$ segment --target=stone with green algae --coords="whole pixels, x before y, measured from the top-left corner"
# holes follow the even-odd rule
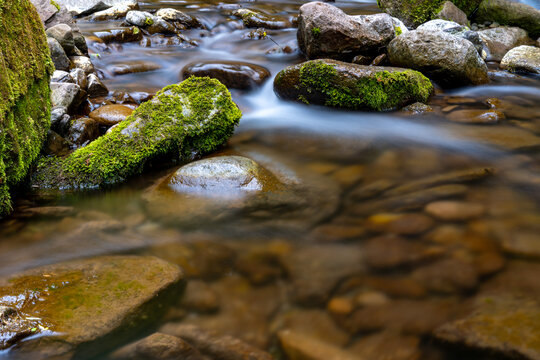
[[[7,319],[0,324],[0,349],[16,345],[9,353],[11,359],[40,359],[44,358],[81,359],[93,357],[120,345],[159,319],[169,305],[180,296],[184,286],[183,273],[178,267],[158,258],[146,256],[106,256],[95,258],[61,263],[30,270],[0,282],[0,308],[9,309]]]

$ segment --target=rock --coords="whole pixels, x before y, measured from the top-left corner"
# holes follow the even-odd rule
[[[191,76],[196,76],[200,77],[207,76],[218,80],[229,88],[242,89],[249,89],[259,86],[270,76],[270,72],[265,68],[261,66],[249,63],[232,61],[220,61],[218,62],[209,61],[193,63],[183,67],[181,76],[185,79]]]
[[[88,116],[93,119],[100,125],[109,127],[117,124],[123,121],[133,113],[133,109],[124,105],[112,104],[103,106],[93,111]]]
[[[400,68],[365,66],[353,64],[332,60],[315,60],[291,66],[278,73],[274,81],[274,90],[280,98],[335,107],[355,109],[384,110],[389,110],[402,107],[410,103],[427,101],[433,90],[431,82],[419,72]]]
[[[247,254],[238,258],[236,262],[236,270],[248,279],[251,284],[256,285],[263,285],[274,281],[283,277],[285,272],[279,261],[279,258],[274,254],[267,252],[262,252],[260,253],[255,253]]]
[[[138,10],[139,8],[138,4],[136,0],[127,0],[119,4],[104,10],[92,14],[91,19],[93,21],[103,21],[121,19],[125,17],[129,11],[134,10]]]
[[[179,359],[188,360],[203,360],[202,355],[186,341],[174,336],[161,333],[155,333],[151,335],[133,343],[125,346],[113,352],[110,356],[110,360],[129,360],[133,359],[142,360],[175,360]]]
[[[56,0],[57,3],[61,5],[66,7],[68,11],[77,15],[81,15],[88,14],[90,9],[94,9],[98,6],[102,6],[104,5],[109,7],[116,6],[128,3],[134,3],[130,0]]]
[[[292,27],[291,23],[289,21],[274,17],[262,14],[261,13],[246,9],[238,9],[233,12],[233,15],[241,18],[245,26],[249,28],[281,29]]]
[[[69,71],[70,61],[60,43],[55,39],[51,38],[47,38],[48,48],[49,46],[50,54],[51,58],[54,64],[55,69],[58,70]]]
[[[98,138],[100,134],[99,131],[99,126],[97,122],[93,119],[89,118],[81,118],[73,121],[69,133],[68,138],[70,142],[77,146],[82,146]]]
[[[2,293],[10,296],[4,296],[0,301],[1,305],[13,307],[19,312],[38,320],[31,320],[29,325],[36,329],[33,334],[41,333],[48,336],[35,337],[22,342],[10,353],[15,359],[24,358],[42,359],[55,357],[72,358],[91,358],[112,349],[158,320],[171,302],[180,295],[183,287],[183,276],[179,268],[159,259],[151,257],[123,256],[107,256],[50,265],[20,274],[3,283]],[[40,298],[37,302],[24,300]]]
[[[85,37],[80,32],[76,31],[77,32],[73,32],[73,36],[75,47],[80,50],[83,54],[88,54],[88,48],[87,46]]]
[[[398,332],[390,331],[384,331],[371,335],[363,336],[352,344],[347,350],[357,355],[360,359],[381,360],[417,360],[421,358],[420,341],[420,337],[409,335],[402,335]]]
[[[154,16],[148,12],[132,10],[127,13],[126,17],[126,21],[131,24],[140,27],[144,27],[151,26],[154,22]]]
[[[473,84],[477,85],[489,82],[486,65],[479,55],[473,44],[469,41],[441,31],[433,32],[427,31],[411,31],[392,40],[388,46],[388,54],[390,63],[395,66],[400,66],[414,69],[422,72],[443,86],[449,87]]]
[[[62,106],[51,108],[51,129],[62,135],[65,135],[69,129],[70,125],[71,118],[67,113],[68,108]]]
[[[85,88],[86,90],[88,86],[87,77],[83,69],[76,68],[72,70],[71,70],[69,74],[75,84],[79,85],[80,88],[84,90]]]
[[[479,7],[475,18],[477,22],[492,21],[497,21],[500,25],[515,26],[519,27],[525,30],[534,38],[540,36],[540,10],[523,3],[506,0],[483,0]]]
[[[65,24],[58,24],[46,30],[46,35],[57,40],[65,51],[67,55],[74,55],[75,46],[74,42],[73,33],[71,27]]]
[[[59,12],[59,9],[55,6],[51,2],[50,0],[31,0],[32,4],[34,5],[41,20],[44,25],[49,19],[50,19],[57,13]]]
[[[317,339],[299,332],[288,330],[283,330],[278,333],[278,337],[281,345],[288,359],[295,360],[358,360],[357,356],[344,350],[336,346],[329,344],[322,340]]]
[[[181,325],[165,325],[160,331],[177,336],[191,344],[204,355],[210,356],[212,359],[217,358],[225,360],[236,360],[240,359],[259,360],[270,360],[274,359],[271,355],[248,344],[238,339],[228,336],[223,336],[219,335],[214,332],[206,331],[193,325]]]
[[[103,31],[95,32],[94,34],[105,43],[118,42],[118,43],[133,42],[139,41],[143,38],[143,34],[138,27],[133,26],[133,27],[122,28],[118,29],[112,29],[107,31]]]
[[[540,259],[540,237],[537,232],[524,230],[526,231],[518,231],[507,234],[500,240],[503,251],[507,253],[516,256],[524,258],[536,259]]]
[[[493,357],[497,354],[509,357],[521,357],[525,359],[540,359],[540,346],[538,339],[540,328],[537,320],[540,316],[540,304],[536,298],[502,295],[491,297],[480,296],[476,299],[475,310],[469,316],[449,323],[442,326],[435,331],[435,336],[440,340],[446,343],[461,345],[486,353]]]
[[[441,250],[434,247],[430,247],[395,236],[391,235],[387,235],[374,238],[368,240],[364,247],[366,264],[373,269],[390,269],[402,266],[406,266],[415,265],[421,262],[435,258],[441,254]]]
[[[102,1],[100,1],[83,11],[76,15],[79,17],[82,17],[90,15],[97,12],[105,10],[110,8],[112,6],[107,4]]]
[[[458,23],[453,21],[438,19],[434,20],[431,20],[417,27],[416,30],[418,31],[422,30],[435,32],[436,31],[442,31],[450,33],[465,31],[466,27],[461,25]]]
[[[125,63],[117,64],[111,67],[110,71],[115,75],[121,75],[134,73],[147,72],[157,70],[162,67],[158,64],[153,62],[141,60],[133,60]]]
[[[459,123],[474,124],[496,124],[505,119],[506,117],[502,111],[498,110],[487,110],[466,109],[460,110],[453,111],[446,115],[447,119],[451,121]]]
[[[74,83],[73,79],[68,72],[60,70],[55,70],[52,76],[51,77],[51,82],[64,83]]]
[[[470,202],[448,201],[438,201],[426,205],[425,210],[428,214],[440,220],[447,221],[468,221],[482,216],[485,212],[485,208],[482,204]]]
[[[75,84],[71,83],[50,83],[51,93],[51,101],[53,108],[58,106],[63,107],[70,109],[74,109],[79,105],[81,101],[80,94],[81,90],[79,86]]]
[[[51,130],[49,130],[43,149],[44,153],[48,155],[61,156],[66,155],[69,151],[69,143],[61,136],[55,132]]]
[[[478,282],[478,276],[474,268],[471,264],[455,259],[443,259],[432,264],[417,268],[413,273],[412,277],[417,280],[427,288],[435,292],[449,294],[470,291],[476,287]]]
[[[321,304],[329,299],[333,290],[340,282],[348,277],[361,273],[364,267],[363,254],[362,250],[357,247],[353,247],[344,245],[315,245],[287,255],[283,259],[283,263],[288,273],[293,284],[293,297],[296,302],[302,304],[316,305]]]
[[[91,61],[88,57],[84,56],[71,56],[70,59],[73,63],[74,66],[81,69],[88,75],[95,72],[95,69]]]
[[[506,53],[501,61],[500,66],[503,69],[513,72],[528,72],[536,74],[540,74],[540,48],[532,46],[521,45],[515,48]]]
[[[203,26],[196,18],[189,15],[181,11],[175,9],[169,8],[160,8],[155,14],[156,16],[161,18],[166,21],[175,23],[176,24],[180,24],[187,29],[194,28],[199,28]]]
[[[185,156],[196,151],[200,153],[207,153],[217,148],[230,136],[241,115],[225,87],[216,80],[205,78],[191,78],[179,84],[166,87],[150,101],[143,104],[128,118],[107,134],[83,148],[76,150],[67,158],[47,166],[48,174],[37,171],[33,180],[43,186],[55,188],[64,187],[79,187],[84,184],[95,186],[120,182],[142,171],[145,164],[158,155],[176,157],[180,154]]]
[[[108,94],[108,90],[106,87],[97,76],[98,75],[93,74],[89,74],[87,77],[87,91],[88,95],[90,98],[109,95]]]
[[[41,207],[37,207],[27,208],[23,210],[20,216],[27,218],[62,218],[75,215],[75,209],[70,206],[43,206]]]
[[[377,5],[385,12],[400,19],[410,28],[414,28],[430,20],[438,17],[438,16],[445,8],[445,0],[422,0],[418,1],[384,0],[380,0]],[[471,15],[477,7],[481,0],[471,0],[469,1],[453,1],[454,5],[455,5],[464,12],[466,16]],[[458,17],[462,20],[462,15]],[[456,12],[452,11],[452,15]]]
[[[181,306],[186,309],[202,313],[211,313],[216,312],[219,308],[219,301],[218,294],[209,286],[205,282],[198,280],[190,280],[187,285],[184,296],[181,301]]]
[[[150,34],[166,34],[173,35],[179,33],[175,26],[171,24],[159,17],[154,16],[153,18],[153,22],[150,26],[146,27],[146,31]]]
[[[319,2],[311,2],[301,6],[298,21],[298,30],[297,34],[300,50],[305,53],[308,59],[329,58],[348,60],[359,54],[366,55],[375,55],[393,39],[398,31],[391,16],[384,14],[349,16],[340,9],[330,4]]]
[[[521,45],[528,45],[532,43],[532,41],[525,30],[517,27],[497,27],[479,31],[478,33],[482,39],[486,44],[489,51],[488,58],[486,59],[493,61],[501,61],[505,54],[512,49]]]
[[[460,9],[456,6],[450,1],[445,1],[442,6],[441,10],[435,14],[436,18],[444,20],[452,21],[464,26],[467,26],[469,22],[467,18],[467,14]]]
[[[425,232],[431,228],[434,224],[434,222],[430,217],[420,214],[410,213],[412,214],[384,213],[371,215],[367,220],[366,225],[370,230],[381,232],[388,232],[396,234],[409,235],[417,235]]]

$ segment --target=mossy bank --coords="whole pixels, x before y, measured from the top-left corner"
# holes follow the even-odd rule
[[[30,166],[38,155],[50,124],[50,99],[49,80],[53,70],[45,35],[40,19],[32,4],[27,0],[0,0],[0,60],[0,217],[11,210],[11,200],[10,191],[25,177]]]
[[[380,111],[397,109],[414,102],[426,102],[433,91],[433,87],[429,79],[417,71],[399,68],[356,65],[333,60],[324,59],[311,61],[289,67],[281,71],[276,77],[274,83],[274,90],[281,98],[303,102],[307,104],[318,104],[333,107],[360,110],[371,110]]]
[[[225,142],[232,134],[241,116],[241,112],[233,101],[227,88],[217,80],[206,77],[201,78],[191,77],[183,82],[165,87],[150,101],[143,104],[130,116],[103,136],[83,148],[78,149],[66,158],[46,158],[41,160],[32,179],[34,185],[41,188],[94,188],[121,182],[134,175],[142,172],[151,161],[159,157],[170,159],[188,158],[196,154],[203,154],[213,151]]]

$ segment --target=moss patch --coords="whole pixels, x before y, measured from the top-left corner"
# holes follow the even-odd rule
[[[142,172],[146,164],[157,157],[180,158],[190,158],[194,153],[201,154],[213,151],[225,142],[232,134],[241,116],[241,112],[232,100],[229,91],[217,80],[206,77],[191,77],[180,84],[168,86],[160,91],[153,100],[143,104],[130,116],[113,129],[109,134],[101,137],[85,147],[77,150],[65,159],[52,158],[41,160],[33,180],[35,184],[41,187],[58,188],[82,188],[95,187],[122,182],[129,177]]]

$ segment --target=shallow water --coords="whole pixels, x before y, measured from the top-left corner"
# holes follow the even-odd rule
[[[307,217],[269,218],[243,213],[219,222],[212,213],[204,213],[188,222],[171,223],[154,214],[144,199],[149,187],[176,169],[159,167],[119,187],[81,194],[37,192],[18,198],[13,216],[2,221],[0,229],[0,275],[5,276],[30,267],[101,254],[152,254],[183,265],[189,278],[204,282],[219,300],[217,312],[208,312],[182,304],[162,322],[181,320],[231,334],[277,354],[275,332],[284,327],[303,329],[312,335],[367,358],[361,340],[390,330],[399,334],[378,347],[397,348],[408,338],[409,359],[451,359],[469,356],[441,346],[429,337],[430,329],[411,330],[399,320],[369,324],[347,333],[347,324],[330,304],[336,299],[358,302],[360,308],[392,303],[398,308],[408,299],[431,311],[417,313],[418,318],[436,318],[439,301],[449,301],[453,311],[443,316],[447,322],[468,309],[470,299],[495,287],[504,293],[514,291],[513,283],[500,285],[497,279],[518,265],[533,266],[540,260],[540,78],[498,72],[496,64],[490,64],[492,84],[437,92],[430,102],[435,112],[423,116],[394,112],[381,114],[343,111],[281,101],[274,95],[271,78],[259,89],[249,92],[231,91],[243,112],[241,123],[226,147],[211,156],[235,154],[252,158],[270,171],[316,188],[301,206]],[[191,62],[203,60],[235,60],[251,62],[266,67],[274,77],[283,67],[303,61],[299,54],[265,54],[277,45],[269,39],[253,40],[243,38],[250,30],[209,1],[155,1],[141,3],[144,11],[171,6],[198,17],[209,30],[188,30],[184,34],[197,41],[198,47],[156,46],[145,48],[136,43],[102,48],[90,45],[94,63],[111,91],[152,93],[169,84],[181,81],[181,69]],[[483,209],[470,217],[442,219],[426,212],[425,205],[440,199],[458,200]],[[448,120],[447,115],[458,110],[489,110],[494,97],[505,116],[498,124],[474,125]],[[329,271],[341,250],[360,251],[366,263],[359,270],[350,260],[342,265],[351,269],[329,285],[321,272]],[[295,15],[302,1],[260,1],[241,3],[246,7],[285,17]],[[397,254],[370,239],[396,233],[406,244],[418,244],[419,260],[403,260],[410,247]],[[111,66],[135,60],[149,61],[162,67],[152,72],[113,76]],[[348,1],[336,3],[349,14],[368,14],[378,12],[375,2]],[[66,216],[37,217],[27,210],[39,206],[67,206],[72,208]],[[78,21],[85,35],[120,26],[120,22],[93,23]],[[272,39],[282,46],[295,40],[296,29],[268,31]],[[470,269],[466,279],[451,277],[454,268],[435,267],[445,261]],[[314,286],[322,299],[297,300],[303,286]],[[422,217],[423,225],[406,219],[407,226],[388,220],[410,215]],[[293,265],[310,268],[312,263],[323,263],[310,275]],[[269,278],[260,284],[252,278],[258,273]],[[454,173],[478,174],[466,180]],[[366,296],[379,301],[361,303]],[[402,260],[393,264],[392,255]]]

